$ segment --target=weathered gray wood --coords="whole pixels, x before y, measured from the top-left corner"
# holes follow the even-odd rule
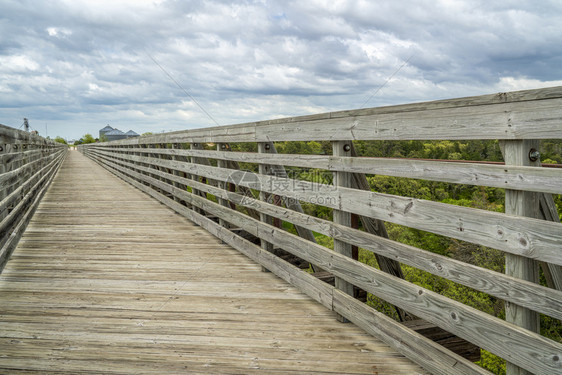
[[[267,142],[271,141],[354,140],[423,140],[506,139],[529,139],[562,138],[562,130],[559,125],[562,120],[562,87],[551,88],[456,99],[396,106],[345,111],[235,125],[160,134],[112,142],[118,145],[133,144],[141,142],[162,143],[197,142]]]
[[[7,196],[0,202],[0,212],[6,211],[8,207],[17,201],[24,193],[34,189],[30,187],[32,187],[40,178],[42,182],[44,176],[50,169],[54,165],[61,162],[60,161],[61,154],[58,154],[56,159],[49,160],[49,164],[36,171],[33,176],[22,181],[18,181],[18,187]]]
[[[41,181],[42,183],[38,184],[38,189],[34,195],[29,194],[25,198],[30,197],[32,200],[25,211],[21,215],[15,225],[7,235],[0,250],[0,273],[1,273],[25,230],[43,196],[61,164],[58,163],[45,175],[46,179]]]
[[[395,260],[385,257],[375,253],[376,260],[381,270],[397,277],[404,279],[404,276],[399,262]],[[366,232],[385,238],[389,237],[383,221],[364,216],[360,216],[360,219]],[[357,189],[369,191],[372,189],[371,188],[364,173],[352,173],[352,183],[350,187]],[[396,311],[400,321],[405,321],[407,318],[412,319],[413,317],[401,309],[395,306]],[[350,141],[351,151],[351,156],[356,158],[358,155],[353,144]]]
[[[389,318],[347,295],[338,292],[333,299],[334,288],[310,275],[287,263],[271,254],[226,230],[210,220],[178,204],[137,182],[130,177],[115,170],[110,170],[117,175],[203,227],[216,236],[272,271],[278,276],[296,286],[305,293],[328,308],[348,317],[355,323],[369,333],[380,338],[390,345],[434,374],[488,374],[487,371],[447,350],[413,331],[404,327]]]
[[[376,236],[367,233],[303,214],[295,213],[269,204],[260,204],[260,210],[280,219],[296,224],[374,252],[376,254],[381,254],[404,263],[481,291],[502,299],[516,303],[557,318],[562,318],[562,294],[532,283],[522,282],[516,279],[446,257]],[[256,202],[232,194],[228,197],[240,205],[256,206]],[[211,189],[209,193],[215,193]]]
[[[217,162],[217,166],[220,168],[228,168],[228,163],[224,160],[218,159]],[[228,147],[228,145],[223,143],[217,143],[216,148],[217,146],[217,151],[222,151]],[[218,187],[222,189],[227,190],[228,188],[228,183],[222,181],[218,181]],[[219,197],[218,199],[220,204],[226,207],[229,205],[228,201],[224,199]],[[226,222],[221,218],[219,218],[219,224],[224,227],[229,228],[230,224]]]
[[[287,173],[283,165],[273,165],[267,164],[269,170],[267,174],[275,176],[284,178],[288,178]],[[300,237],[304,238],[315,243],[317,243],[313,233],[308,229],[301,226],[295,226],[295,228]],[[300,203],[298,200],[290,199],[283,199],[282,201],[288,209],[296,211],[302,213],[304,212]],[[265,158],[269,155],[276,155],[277,151],[273,142],[265,142],[263,147],[267,152],[259,153]],[[314,272],[322,272],[323,270],[316,265],[310,263],[310,266]],[[261,174],[265,174],[263,173],[260,171]],[[267,149],[265,148],[270,147]]]
[[[260,142],[258,144],[258,152],[262,154],[269,153],[272,145],[272,143]],[[265,175],[271,175],[271,167],[266,164],[259,164],[259,173]],[[273,252],[274,248],[272,244],[268,242],[263,239],[260,239],[261,248],[269,252]],[[271,201],[272,195],[260,189],[259,195],[259,199],[264,202]],[[260,221],[269,224],[273,224],[273,219],[269,216],[261,211],[260,212]],[[268,271],[267,268],[262,266],[262,271]],[[248,198],[253,198],[253,196],[249,194]],[[243,176],[241,173],[239,176]]]
[[[148,144],[140,144],[138,148],[139,148],[139,150],[138,157],[140,158],[149,156],[149,154],[144,152],[146,150],[148,150]],[[137,162],[137,164],[145,166],[149,166],[149,164],[145,163]],[[114,146],[110,146],[110,150],[112,147]],[[89,149],[89,147],[86,148]],[[147,173],[146,171],[145,173]]]
[[[208,163],[208,160],[203,158],[193,157],[191,159],[191,163],[198,164],[203,164],[206,160]],[[202,144],[200,143],[191,143],[190,145],[190,149],[193,150],[202,150],[203,148]],[[198,195],[206,197],[205,193],[198,190],[194,190],[193,192]],[[191,174],[191,178],[196,181],[199,181],[199,177],[197,175]],[[193,208],[199,213],[204,214],[204,212],[198,210],[200,209],[197,208]]]
[[[176,172],[196,175],[210,180],[226,181],[229,172],[220,164],[218,168],[156,159],[175,150],[155,151],[138,158],[122,158],[120,148],[127,145],[180,141],[246,141],[269,142],[278,140],[427,139],[499,139],[512,140],[560,137],[562,113],[562,87],[509,94],[324,114],[160,135],[145,140],[139,139],[116,144],[115,150],[98,149],[94,157],[140,181],[143,185],[152,184],[170,198],[178,197],[224,220],[236,220],[245,231],[309,261],[326,262],[337,276],[390,302],[414,308],[414,313],[493,352],[527,371],[549,373],[560,370],[560,347],[543,341],[541,337],[474,312],[412,286],[371,272],[345,260],[338,253],[326,254],[321,248],[231,210],[171,186],[181,179],[168,177]],[[555,282],[549,272],[552,266],[559,270],[562,263],[559,246],[562,241],[562,224],[523,217],[516,209],[508,215],[342,187],[335,193],[328,187],[263,174],[257,176],[254,182],[241,182],[241,190],[260,188],[268,193],[278,193],[270,186],[290,186],[283,196],[317,202],[336,210],[363,215],[366,222],[387,221],[499,249],[514,255],[512,265],[529,262],[536,271],[533,260],[548,262],[545,274],[550,285]],[[212,158],[230,162],[247,161],[259,164],[315,166],[338,173],[374,173],[447,182],[500,187],[516,191],[512,196],[514,202],[529,200],[533,192],[561,193],[562,172],[557,170],[515,165],[481,165],[427,161],[391,160],[367,158],[262,155],[261,160],[251,153],[229,154],[216,151]],[[503,296],[511,304],[560,317],[560,292],[509,276],[499,276],[493,272],[427,254],[381,238],[373,241],[343,225],[323,222],[261,202],[261,213],[296,223],[304,222],[306,228],[319,228],[332,234],[335,240],[347,244],[373,242],[363,248],[398,259],[411,257],[408,264],[417,264],[435,274],[446,273],[448,278],[482,290],[490,289],[490,295]],[[148,168],[165,168],[153,177],[127,170],[129,162],[144,162]],[[214,187],[195,181],[188,186],[212,194]],[[207,150],[192,150],[190,157],[206,157]],[[240,194],[229,194],[224,198],[239,204]],[[556,214],[551,208],[542,206],[543,216]],[[224,190],[217,188],[219,200],[225,195]],[[249,200],[240,205],[248,207],[254,202]],[[165,182],[154,182],[160,178],[167,178]],[[540,206],[529,204],[527,208]]]
[[[256,153],[238,152],[221,152],[180,150],[177,154],[188,155],[199,155],[203,157],[215,157],[227,160],[256,163],[265,162],[269,164],[325,169],[331,171],[345,171],[354,173],[375,174],[461,184],[493,187],[558,194],[562,193],[562,169],[521,166],[484,164],[446,161],[429,161],[410,159],[377,158],[367,157],[356,158],[315,155],[270,154],[262,156]],[[176,150],[154,150],[153,152],[167,152],[175,154]],[[113,152],[118,152],[123,148],[117,148]]]
[[[271,274],[260,273],[256,264],[167,208],[119,180],[76,153],[56,178],[1,279],[0,321],[0,367],[3,371],[42,374],[71,373],[159,374],[166,373],[237,374],[308,374],[337,373],[372,374],[375,367],[381,374],[426,374],[423,370],[383,343],[352,325],[342,326],[334,322],[332,313]],[[272,265],[285,278],[300,284],[331,308],[331,288],[313,282],[305,273],[293,273],[292,267],[272,257]],[[245,247],[245,241],[192,211],[204,224]],[[143,184],[137,183],[163,200],[189,212],[187,208]],[[249,246],[246,252],[260,258],[266,256],[259,247]],[[73,184],[77,178],[84,184]],[[65,215],[60,215],[62,205]]]
[[[345,141],[334,141],[332,144],[332,152],[334,156],[346,157],[351,156],[351,142]],[[334,172],[334,185],[336,189],[343,187],[348,188],[352,186],[352,175],[347,172]],[[351,213],[338,209],[333,209],[333,222],[347,227],[351,227]],[[344,256],[352,258],[352,245],[338,239],[334,239],[334,250],[335,252]],[[354,285],[339,277],[336,275],[335,282],[336,289],[340,290],[347,295],[354,296]],[[342,315],[338,318],[343,322],[348,322]]]
[[[326,119],[300,121],[296,119],[279,124],[256,126],[255,140],[266,138],[277,141],[318,140],[346,139],[351,140],[412,140],[445,139],[457,140],[462,139],[483,139],[562,138],[562,131],[559,125],[562,118],[562,100],[554,99],[534,102],[530,105],[526,102],[515,104],[511,103],[483,106],[463,107],[394,113],[381,113],[366,115],[358,115],[348,114],[344,117],[334,117]],[[530,127],[531,122],[536,126]]]
[[[558,215],[557,207],[551,194],[539,194],[540,210],[541,219],[560,223],[560,219]],[[551,263],[540,262],[540,265],[545,275],[548,286],[557,290],[562,291],[562,267]]]
[[[28,132],[10,127],[0,124],[0,135],[4,140],[5,143],[23,143],[32,145],[36,145],[42,147],[61,147],[61,145],[53,141]]]
[[[333,301],[333,307],[334,311],[345,316],[352,322],[374,336],[379,337],[388,344],[400,350],[405,355],[420,364],[433,374],[447,375],[452,374],[490,374],[487,370],[445,349],[441,346],[409,329],[357,300],[338,290],[334,290]]]
[[[186,192],[175,190],[174,186],[161,184],[160,188],[166,189],[208,212],[221,216],[228,220],[234,221],[247,231],[309,261],[316,261],[321,267],[385,300],[417,315],[422,316],[428,321],[491,352],[501,356],[523,368],[540,373],[553,374],[560,370],[561,364],[559,359],[562,354],[562,345],[526,330],[522,330],[515,326],[420,287],[409,283],[303,239],[202,198]],[[154,180],[131,171],[125,171],[129,175]]]
[[[316,243],[316,240],[311,230],[309,230],[300,226],[295,226],[295,228],[300,237],[304,238],[308,240]],[[287,173],[283,165],[270,165],[272,172],[271,174],[278,177],[288,178]],[[301,205],[299,201],[295,200],[285,200],[284,202],[287,208],[302,213],[304,212]],[[278,154],[274,144],[269,141],[270,149],[267,155]],[[315,265],[311,265],[315,272],[321,272],[322,270]]]
[[[562,257],[559,252],[559,245],[562,240],[562,224],[535,219],[429,201],[341,187],[336,193],[332,186],[299,181],[294,184],[289,180],[273,176],[255,175],[256,183],[269,192],[274,192],[270,187],[286,184],[291,187],[283,192],[284,196],[316,202],[321,202],[325,206],[407,226],[498,249],[506,252],[560,265],[562,261]],[[185,163],[167,164],[170,168],[218,180],[226,180],[230,172],[224,169]],[[252,189],[252,184],[242,181],[239,184]],[[157,161],[153,159],[146,162],[163,163],[174,163],[167,161]]]
[[[560,223],[560,220],[557,208],[551,194],[541,192],[541,190],[535,190],[539,192],[538,196],[539,204],[539,219]],[[544,262],[539,262],[539,264],[542,269],[548,286],[558,290],[562,290],[562,267],[555,264]],[[538,187],[542,186],[543,180],[544,179],[538,178],[533,183]],[[505,142],[500,142],[500,148],[505,159]],[[520,190],[528,190],[520,188],[508,186],[508,188]],[[512,166],[510,165],[505,168],[512,168]]]
[[[41,163],[49,162],[60,156],[61,151],[47,155],[46,157],[32,161],[16,169],[11,170],[4,173],[0,174],[0,189],[5,190],[3,189],[14,188],[27,179],[33,171],[42,168]]]
[[[0,152],[0,165],[7,167],[2,173],[6,172],[13,169],[12,166],[16,163],[21,163],[25,164],[36,160],[41,158],[45,156],[46,150],[44,149],[35,149],[31,147],[34,145],[27,145],[29,146],[28,150],[18,153],[8,153],[3,145],[1,146],[2,150]]]
[[[6,162],[14,157],[8,153],[6,149],[6,145],[3,141],[3,137],[0,136],[0,155],[2,158],[2,163],[0,163],[0,177],[10,170]],[[4,201],[4,200],[8,194],[7,189],[3,188],[0,188],[0,201]],[[8,214],[8,212],[2,209],[0,212],[0,220],[3,220]],[[9,155],[7,159],[6,155]],[[0,245],[1,243],[3,241],[0,241]]]
[[[505,195],[505,210],[507,214],[537,218],[539,207],[539,197],[536,193],[513,190],[506,190]],[[540,165],[540,161],[531,161],[529,157],[531,150],[538,150],[540,142],[536,141],[523,140],[521,141],[503,141],[504,159],[507,164],[511,164],[529,166]],[[536,261],[523,256],[510,254],[506,254],[506,259],[505,274],[531,282],[538,283],[539,279],[538,265]],[[509,303],[507,303],[505,308],[506,312],[506,321],[527,329],[533,332],[540,332],[539,314],[529,309]],[[532,373],[521,368],[516,364],[508,361],[506,365],[506,373],[509,375],[527,375]]]
[[[214,187],[200,183],[195,183],[194,187],[204,190],[208,193],[228,199],[238,205],[249,207],[255,207],[259,205],[261,211],[269,215],[335,238],[398,261],[447,279],[489,294],[501,299],[523,306],[562,320],[562,293],[548,288],[465,263],[420,249],[383,238],[375,235],[296,212],[249,198],[243,195],[232,193],[227,194]],[[127,167],[127,163],[121,162],[118,167]],[[184,182],[184,179],[178,178],[177,182]]]
[[[156,145],[153,145],[154,148],[159,149],[167,149],[167,144],[160,144]],[[172,159],[167,155],[159,154],[157,158],[167,160]],[[166,169],[162,167],[157,167],[158,170],[166,172]],[[167,180],[162,180],[165,181]]]
[[[66,152],[57,153],[58,157],[49,164],[34,174],[34,177],[22,183],[22,193],[17,190],[14,193],[18,195],[24,194],[21,199],[11,212],[2,218],[0,225],[0,237],[1,241],[0,254],[0,273],[1,273],[26,228],[38,205],[64,159]],[[24,190],[27,193],[23,194]]]
[[[560,222],[560,220],[555,202],[551,194],[539,194],[540,214],[540,218],[549,221]]]

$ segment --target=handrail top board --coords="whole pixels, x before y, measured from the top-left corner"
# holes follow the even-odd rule
[[[109,145],[125,145],[166,143],[302,141],[339,140],[458,140],[481,139],[545,139],[562,138],[562,86],[547,88],[509,92],[461,98],[362,109],[348,110],[230,125],[178,131],[108,142]]]
[[[0,143],[27,143],[40,145],[57,146],[65,146],[62,144],[54,141],[26,131],[17,129],[1,124],[0,125]]]

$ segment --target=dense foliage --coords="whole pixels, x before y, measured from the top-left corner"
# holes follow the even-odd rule
[[[84,144],[95,143],[96,141],[96,139],[90,134],[88,133],[84,135],[84,136],[74,143],[74,145]]]
[[[369,175],[367,179],[373,191],[434,201],[500,212],[504,211],[505,193],[503,189],[461,185],[376,175]],[[353,142],[359,156],[381,157],[487,161],[492,162],[503,162],[501,151],[497,140],[479,141],[361,141]],[[497,250],[386,222],[387,230],[391,239],[426,250],[499,272],[504,272],[504,253]],[[402,265],[405,278],[409,281],[497,317],[504,318],[505,313],[503,301],[483,293],[406,265]],[[322,154],[329,155],[333,152],[330,142],[281,142],[275,144],[278,153],[303,154]],[[562,164],[562,140],[542,141],[541,148],[541,158],[543,163]],[[331,172],[288,168],[293,177],[316,182],[331,183]],[[541,315],[541,333],[547,337],[557,341],[562,341],[562,324],[557,320]],[[505,374],[505,364],[503,360],[483,350],[480,365],[497,374]],[[303,207],[306,213],[318,217],[331,220],[331,209],[321,206],[305,203]],[[397,319],[394,309],[385,302],[369,294],[368,303],[377,309]],[[375,258],[371,252],[360,249],[360,261],[378,268]],[[241,151],[256,151],[255,144],[233,144],[233,149]],[[332,248],[333,240],[326,236],[316,235],[320,244]],[[562,211],[562,198],[558,195],[554,197],[560,215]],[[243,167],[256,171],[256,165],[244,165]],[[540,280],[544,284],[544,276]],[[291,225],[285,227],[291,230]]]
[[[63,138],[59,136],[58,136],[56,137],[55,137],[54,141],[58,143],[65,144],[67,144],[67,141]]]

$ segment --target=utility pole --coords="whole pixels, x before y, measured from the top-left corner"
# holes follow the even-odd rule
[[[24,127],[26,132],[29,132],[29,126],[28,119],[26,118],[22,119],[24,120]]]

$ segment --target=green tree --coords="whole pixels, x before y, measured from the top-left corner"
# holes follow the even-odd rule
[[[87,133],[81,139],[81,140],[83,144],[95,143],[95,139],[91,134]]]
[[[59,136],[58,136],[56,137],[55,137],[54,141],[59,143],[66,144],[67,144],[67,141],[63,138]]]

